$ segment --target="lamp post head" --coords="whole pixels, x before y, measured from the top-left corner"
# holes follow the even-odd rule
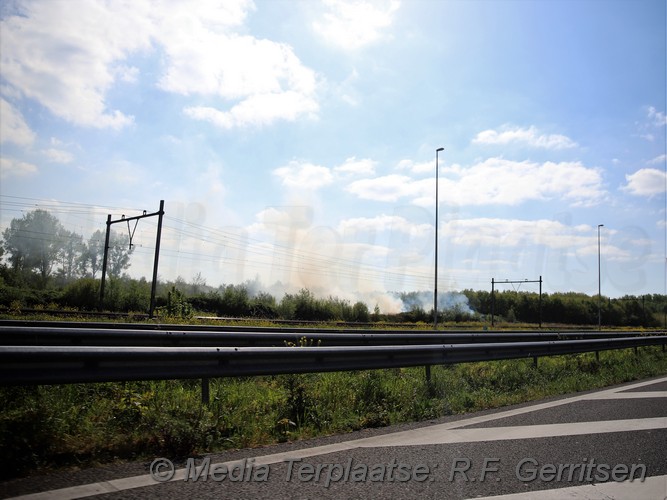
[[[597,228],[598,226],[598,228],[603,227],[604,227],[604,224],[598,224]]]
[[[442,147],[437,149],[436,148],[436,153],[444,150],[444,147]]]

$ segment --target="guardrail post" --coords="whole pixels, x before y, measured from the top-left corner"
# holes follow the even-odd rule
[[[534,368],[538,368],[538,356],[533,356],[533,364]]]
[[[599,363],[600,361],[600,353],[599,351],[595,351],[596,362]]]
[[[428,397],[433,397],[434,393],[434,390],[432,382],[431,373],[431,366],[429,365],[425,365],[425,370],[426,386]]]
[[[209,405],[210,401],[210,390],[209,379],[207,378],[202,378],[201,381],[201,392],[202,404],[207,405]]]

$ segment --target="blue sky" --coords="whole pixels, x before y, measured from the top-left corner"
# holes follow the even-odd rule
[[[434,271],[435,151],[439,149],[439,290],[490,289],[491,280],[544,279],[544,290],[597,293],[597,224],[604,224],[600,231],[603,295],[665,293],[666,229],[665,219],[667,14],[665,0],[522,0],[317,2],[228,0],[215,2],[44,0],[0,4],[0,230],[27,211],[44,207],[84,238],[105,226],[106,218],[153,212],[166,200],[159,277],[189,281],[199,272],[210,286],[258,279],[273,291],[305,288],[391,310],[396,305],[388,291],[432,290]],[[138,223],[130,275],[151,277],[156,218]]]

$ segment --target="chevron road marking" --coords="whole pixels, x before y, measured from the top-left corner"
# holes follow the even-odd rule
[[[660,383],[667,382],[667,377],[629,385],[494,413],[416,429],[299,450],[254,457],[254,466],[267,465],[360,448],[473,442],[499,440],[508,440],[646,430],[667,428],[667,417],[574,423],[464,429],[460,428],[586,400],[667,397],[666,391],[640,392],[630,393],[626,391]],[[88,484],[14,497],[17,500],[67,500],[161,484],[148,474]],[[554,498],[626,498],[613,496],[593,496],[611,487],[626,488],[625,483],[603,483],[594,485],[538,491],[543,500]],[[657,483],[659,490],[666,476],[658,476],[639,483],[635,482],[631,484],[633,494],[627,498],[645,498],[643,488],[647,488],[648,498],[659,498],[649,495]],[[492,498],[500,500],[512,499],[521,500],[534,497],[537,492],[529,492],[522,496],[511,495]],[[172,481],[181,481],[185,478],[186,468],[176,470]],[[229,469],[243,461],[223,462]],[[665,500],[667,490],[663,487],[660,500]],[[590,486],[597,489],[579,491]],[[571,493],[578,496],[567,497]]]
[[[553,424],[515,426],[463,429],[420,429],[403,433],[400,437],[392,434],[369,438],[369,442],[357,443],[361,447],[396,446],[406,446],[505,440],[510,440],[567,436],[661,429],[667,429],[667,416],[651,418]]]
[[[538,496],[541,500],[635,500],[667,500],[667,475],[658,476],[648,477],[641,483],[636,481],[612,482],[607,482],[581,486],[561,488],[495,496],[491,497],[476,497],[476,500],[532,500]]]

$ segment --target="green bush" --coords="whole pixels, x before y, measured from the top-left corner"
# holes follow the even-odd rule
[[[2,388],[2,396],[3,410],[0,416],[0,447],[3,451],[0,457],[0,479],[4,479],[25,473],[31,472],[31,468],[51,465],[51,460],[62,445],[62,434],[58,426],[57,415],[49,404],[40,397],[40,391],[36,388]]]
[[[193,314],[192,307],[185,297],[183,293],[174,286],[169,292],[168,291],[166,305],[161,310],[162,313],[168,317],[177,318],[190,318]]]
[[[336,314],[336,301],[333,299],[325,300],[316,298],[313,293],[306,289],[302,289],[296,294],[286,294],[281,301],[278,311],[283,318],[288,319],[311,321],[327,321],[341,319],[340,314]]]
[[[188,300],[193,308],[197,311],[209,313],[216,313],[222,309],[222,296],[216,291],[211,291],[207,293],[200,293],[189,298]]]
[[[84,278],[71,283],[65,286],[62,297],[62,304],[69,307],[77,308],[80,310],[95,310],[99,305],[100,281],[92,278]]]
[[[262,318],[273,319],[278,317],[278,310],[275,298],[269,294],[264,292],[261,292],[251,300],[251,314],[253,317]]]
[[[143,278],[139,280],[128,280],[121,298],[121,307],[123,312],[143,312],[148,311],[150,307],[151,289],[151,285]]]
[[[365,303],[361,302],[356,302],[352,308],[352,316],[350,321],[357,322],[370,322],[370,313],[368,307]]]

